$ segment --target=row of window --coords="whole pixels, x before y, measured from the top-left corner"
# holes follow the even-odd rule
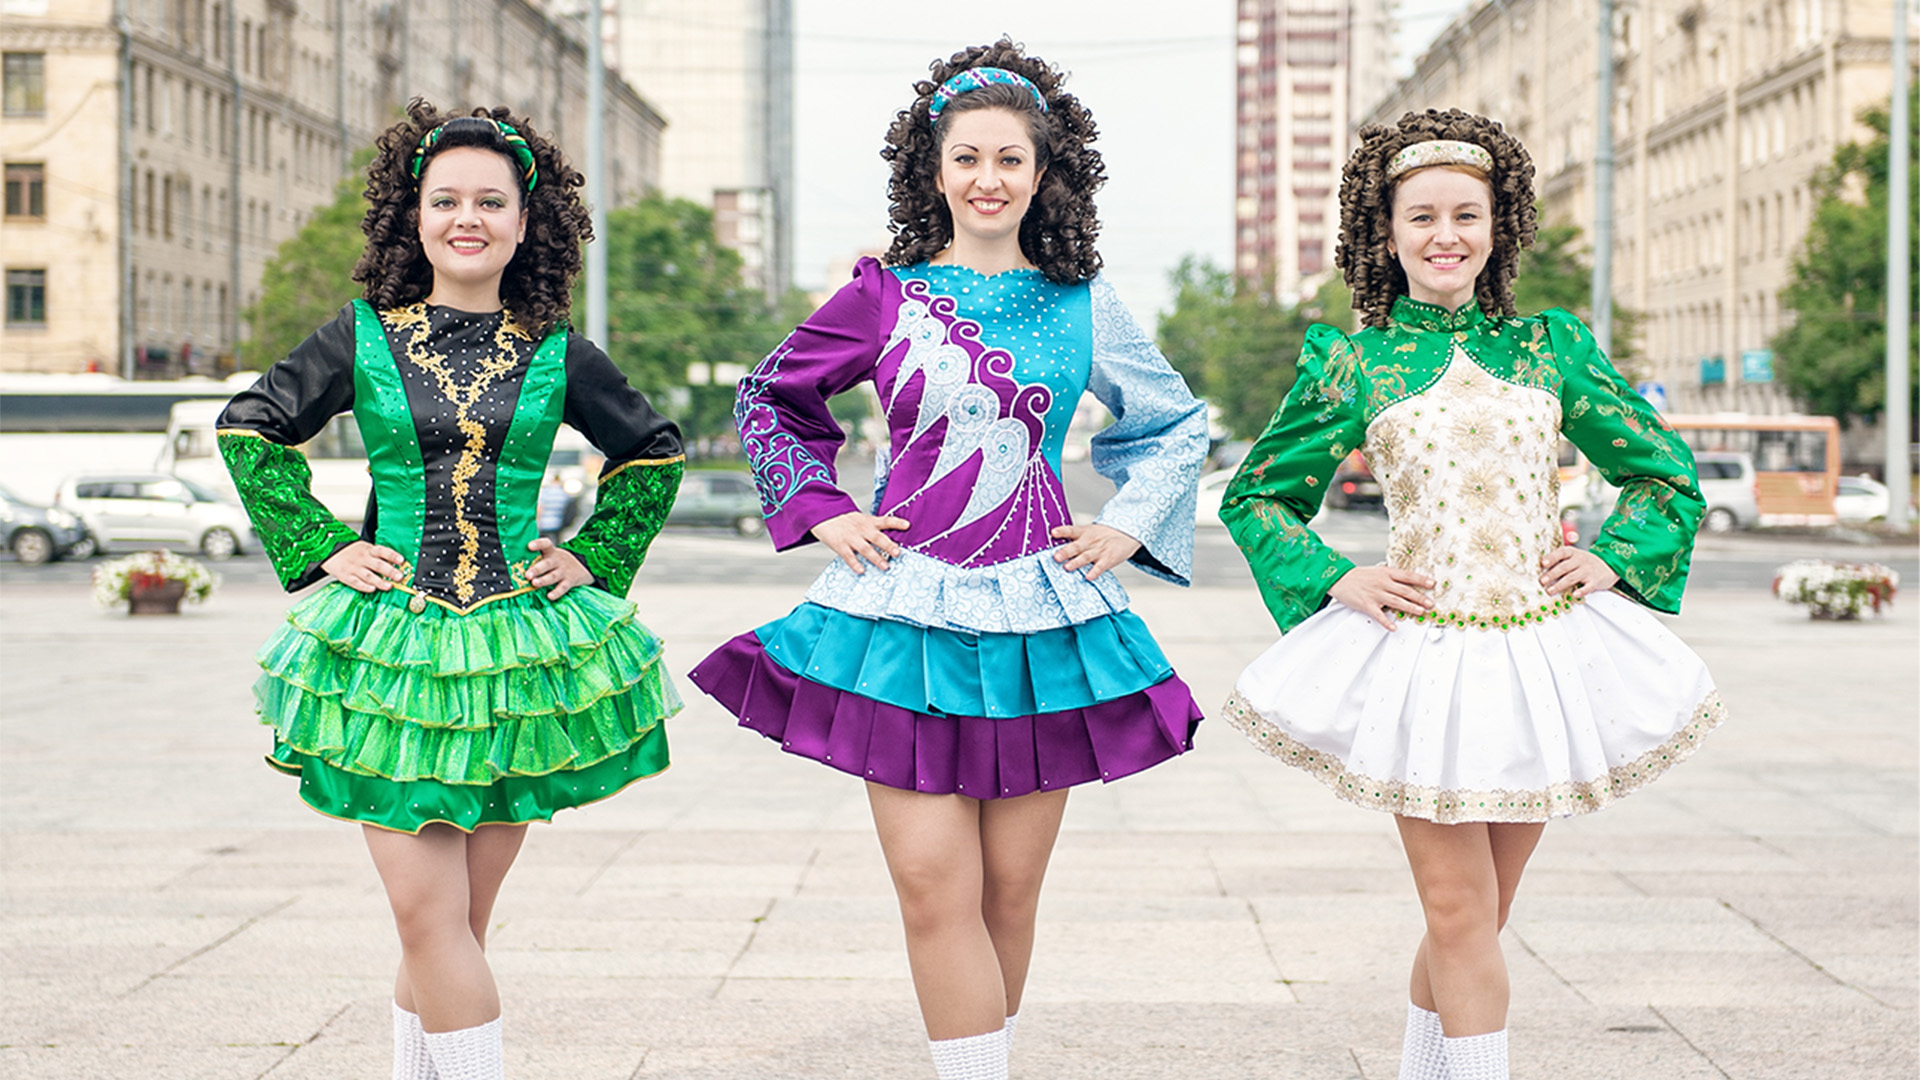
[[[150,335],[182,335],[204,342],[223,344],[230,312],[228,285],[182,277],[177,288],[172,273],[157,276],[149,269],[142,280],[137,274],[128,300],[135,313],[136,326]],[[39,329],[47,326],[49,301],[48,270],[43,267],[9,267],[5,269],[6,306],[5,319],[8,329]]]
[[[189,248],[197,242],[210,252],[227,216],[227,191],[223,189],[216,195],[210,184],[201,188],[197,215],[190,179],[156,175],[154,171],[135,168],[130,179],[132,228],[156,239],[174,240],[177,234]],[[43,221],[46,217],[46,165],[41,162],[6,162],[4,166],[4,218],[11,222]],[[243,243],[270,244],[272,215],[268,205],[249,198],[243,220]]]
[[[202,0],[135,0],[129,14],[149,29],[168,37],[185,52],[217,62],[228,61],[236,43],[234,34],[229,34],[227,3]],[[239,61],[242,74],[265,79],[282,71],[277,48],[291,31],[291,15],[276,9],[269,12],[268,21],[256,25],[251,19],[240,19],[236,28]]]
[[[1722,353],[1726,328],[1724,324],[1725,308],[1721,301],[1714,301],[1650,312],[1645,323],[1646,344],[1653,356],[1683,360]],[[1757,292],[1739,297],[1735,312],[1734,335],[1741,348],[1762,347],[1790,324],[1792,312],[1784,306],[1782,293]]]

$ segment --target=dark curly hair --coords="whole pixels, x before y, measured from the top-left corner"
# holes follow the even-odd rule
[[[1395,298],[1408,293],[1407,277],[1398,259],[1388,251],[1394,184],[1386,180],[1387,162],[1406,145],[1438,139],[1470,142],[1487,150],[1495,165],[1490,178],[1467,166],[1460,169],[1487,180],[1493,194],[1492,251],[1475,284],[1476,302],[1489,315],[1515,315],[1512,289],[1521,250],[1532,244],[1538,224],[1532,184],[1534,171],[1528,151],[1496,121],[1456,109],[1420,113],[1407,112],[1395,125],[1371,124],[1359,129],[1359,144],[1345,166],[1340,194],[1341,210],[1340,240],[1334,259],[1353,295],[1353,307],[1367,326],[1386,327]]]
[[[1016,113],[1026,121],[1035,145],[1036,168],[1046,170],[1018,231],[1021,251],[1049,280],[1074,285],[1092,278],[1103,265],[1095,245],[1100,228],[1093,196],[1106,180],[1102,156],[1088,145],[1098,137],[1091,113],[1060,86],[1066,75],[1042,59],[1025,55],[1021,46],[1004,37],[992,44],[969,47],[930,65],[930,77],[915,83],[916,100],[896,116],[880,155],[891,164],[889,227],[895,235],[884,260],[888,265],[909,265],[927,260],[952,244],[953,225],[950,211],[936,184],[946,132],[957,114],[994,107]],[[1038,88],[1049,106],[1044,113],[1023,87],[994,84],[960,94],[943,108],[938,125],[929,122],[929,106],[936,90],[956,73],[975,67],[998,67],[1024,76]]]
[[[469,115],[507,123],[521,133],[534,157],[538,179],[532,191],[519,190],[527,212],[526,236],[506,268],[500,284],[501,300],[516,322],[539,338],[568,318],[572,282],[582,269],[582,245],[592,238],[591,218],[579,195],[585,178],[570,166],[558,147],[535,131],[525,117],[514,117],[506,107],[476,108]],[[461,114],[444,114],[417,97],[407,107],[408,118],[387,129],[376,140],[377,153],[369,167],[364,194],[369,206],[361,226],[369,241],[352,277],[365,285],[364,298],[379,311],[400,307],[425,299],[433,287],[433,271],[419,239],[419,189],[412,168],[413,155],[428,132]],[[460,125],[447,131],[427,154],[427,161],[452,146],[477,146],[501,153],[519,177],[521,169],[504,139],[492,125]]]

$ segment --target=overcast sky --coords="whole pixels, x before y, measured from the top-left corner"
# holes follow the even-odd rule
[[[903,4],[898,0],[795,0],[796,284],[811,288],[841,284],[827,279],[830,264],[886,242],[886,167],[877,154],[893,115],[911,102],[911,85],[936,57],[1007,34],[1070,73],[1067,85],[1095,115],[1109,179],[1099,199],[1103,228],[1100,245],[1109,278],[1150,332],[1157,312],[1171,304],[1168,276],[1184,255],[1194,254],[1230,267],[1233,241],[1234,0],[1191,0],[1177,9],[1165,0],[1024,0],[1010,5]],[[1404,0],[1400,5],[1402,67],[1465,6],[1462,0]]]

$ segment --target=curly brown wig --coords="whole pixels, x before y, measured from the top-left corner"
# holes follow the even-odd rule
[[[1022,47],[1004,37],[992,44],[969,47],[930,65],[930,77],[915,83],[916,100],[896,116],[880,155],[891,164],[889,227],[895,235],[884,260],[888,265],[909,265],[930,259],[952,243],[953,225],[950,210],[936,185],[946,133],[958,113],[994,107],[1018,114],[1026,121],[1035,145],[1035,167],[1046,170],[1018,231],[1021,251],[1049,280],[1074,285],[1092,278],[1103,265],[1095,245],[1100,228],[1093,196],[1106,180],[1102,156],[1089,146],[1098,136],[1091,113],[1060,86],[1066,75],[1042,59],[1025,55]],[[943,108],[938,125],[929,122],[929,106],[937,89],[957,73],[975,67],[998,67],[1024,76],[1038,88],[1049,106],[1044,113],[1025,88],[996,84],[959,94]]]
[[[506,107],[476,108],[469,115],[508,123],[522,135],[533,154],[538,177],[532,191],[520,190],[527,213],[526,235],[505,270],[500,287],[502,302],[515,321],[539,338],[568,318],[571,284],[583,267],[582,245],[592,238],[591,218],[579,195],[585,178],[570,166],[558,147],[535,131],[525,117],[514,117]],[[369,206],[361,226],[369,241],[352,277],[363,284],[365,300],[381,311],[422,301],[433,290],[433,271],[419,239],[419,189],[412,167],[414,153],[427,133],[462,114],[443,113],[417,97],[408,104],[408,118],[387,129],[376,140],[377,153],[369,168],[364,194]],[[477,146],[501,153],[518,177],[521,169],[504,139],[492,124],[450,128],[428,152],[426,161],[452,146]]]
[[[1515,315],[1512,290],[1521,251],[1532,244],[1538,224],[1532,184],[1534,171],[1528,151],[1496,121],[1456,109],[1420,113],[1407,112],[1395,125],[1371,124],[1359,129],[1359,144],[1345,166],[1340,194],[1341,208],[1340,240],[1334,259],[1353,295],[1353,306],[1367,326],[1386,327],[1395,298],[1408,293],[1407,277],[1398,259],[1388,251],[1394,185],[1421,170],[1410,171],[1393,182],[1386,181],[1386,165],[1406,145],[1438,139],[1473,143],[1487,150],[1494,162],[1493,176],[1486,177],[1493,194],[1492,251],[1475,284],[1476,302],[1489,315]]]

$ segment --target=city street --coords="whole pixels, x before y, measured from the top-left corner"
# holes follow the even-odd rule
[[[385,1077],[389,1051],[388,988],[397,948],[380,889],[355,828],[314,815],[259,758],[269,741],[250,709],[251,653],[288,606],[257,555],[223,564],[224,589],[178,618],[132,618],[93,607],[79,568],[0,566],[0,811],[5,902],[0,941],[0,1077],[39,1080],[334,1080]],[[1799,541],[1707,543],[1686,613],[1672,624],[1713,666],[1733,716],[1692,761],[1610,811],[1549,827],[1504,940],[1513,976],[1514,1076],[1526,1077],[1908,1080],[1917,1072],[1916,712],[1920,606],[1905,594],[1885,618],[1819,624],[1767,595],[1764,577]],[[858,784],[745,732],[680,677],[688,708],[671,723],[675,768],[610,801],[535,828],[500,901],[490,947],[505,999],[510,1076],[586,1080],[930,1076],[892,897]],[[1047,887],[1033,976],[1014,1058],[1016,1077],[1371,1080],[1396,1075],[1407,963],[1420,932],[1418,909],[1389,818],[1341,804],[1309,778],[1263,757],[1217,718],[1201,726],[1196,753],[1134,779],[1075,791]],[[796,601],[819,553],[784,555],[722,533],[668,532],[634,594],[678,676],[724,638],[780,614]],[[1201,531],[1201,587],[1185,592],[1126,572],[1136,603],[1205,707],[1215,708],[1273,631],[1223,533]],[[1910,548],[1863,553],[1899,565],[1913,588]],[[1367,525],[1327,522],[1360,555]]]

